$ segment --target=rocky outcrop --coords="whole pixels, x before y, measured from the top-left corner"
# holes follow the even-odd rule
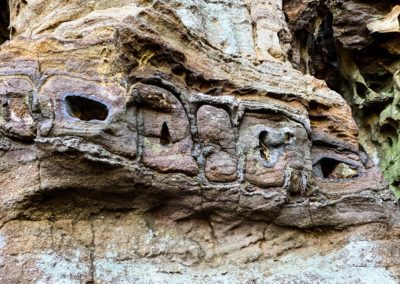
[[[291,31],[295,36],[292,41],[293,51],[292,61],[297,68],[327,81],[329,86],[342,94],[352,107],[355,119],[360,127],[360,142],[363,148],[375,163],[380,165],[391,188],[397,195],[399,178],[398,171],[398,121],[396,108],[399,91],[399,81],[398,77],[399,63],[399,16],[400,8],[398,1],[382,1],[374,3],[367,1],[285,1],[284,10],[288,18]]]
[[[12,39],[0,47],[0,278],[2,283],[30,282],[49,283],[118,283],[257,282],[264,283],[309,282],[311,278],[323,282],[357,281],[363,283],[372,279],[395,284],[399,278],[397,261],[398,243],[387,240],[398,234],[397,207],[378,168],[359,147],[358,130],[350,109],[344,98],[321,81],[294,69],[311,66],[298,51],[299,62],[295,63],[297,33],[294,12],[278,1],[78,1],[17,1],[10,1],[10,26]],[[381,29],[382,23],[375,23],[370,29]]]

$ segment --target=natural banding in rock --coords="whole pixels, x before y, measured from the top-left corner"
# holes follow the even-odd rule
[[[167,1],[121,0],[108,1],[58,0],[12,0],[0,5],[0,206],[0,283],[353,283],[399,283],[400,222],[396,199],[389,187],[398,188],[397,145],[398,43],[398,4],[393,1],[283,1],[235,0]]]

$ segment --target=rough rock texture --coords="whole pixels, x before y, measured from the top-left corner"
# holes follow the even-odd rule
[[[306,58],[308,43],[295,37],[304,33],[296,25],[313,25],[320,2],[313,1],[199,1],[152,1],[116,0],[112,1],[10,0],[11,21],[1,24],[0,32],[8,24],[11,38],[0,46],[0,283],[356,283],[396,283],[400,280],[399,259],[400,254],[398,208],[378,168],[359,147],[358,129],[349,106],[341,95],[327,87],[326,83],[300,71],[328,67]],[[361,48],[368,35],[353,43],[351,31],[342,30],[337,36],[345,47]],[[364,10],[329,1],[320,9],[347,12]],[[384,21],[392,22],[394,18],[390,16],[368,26],[372,30],[394,31]],[[332,27],[327,27],[322,36],[328,46]],[[376,10],[375,4],[364,4]]]
[[[400,163],[398,158],[400,149],[398,144],[399,128],[399,118],[398,111],[400,84],[399,72],[400,66],[400,19],[400,2],[395,0],[377,1],[373,2],[364,0],[338,1],[284,1],[284,11],[287,17],[291,32],[295,35],[292,41],[293,50],[291,60],[296,68],[326,81],[330,87],[340,92],[346,99],[352,107],[355,118],[360,128],[360,143],[375,164],[379,164],[392,190],[400,194]]]

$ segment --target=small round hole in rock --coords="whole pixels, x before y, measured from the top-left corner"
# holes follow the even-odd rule
[[[290,132],[285,132],[284,136],[285,138],[285,143],[290,143],[292,140],[294,136],[294,134]]]
[[[167,123],[165,121],[162,125],[160,139],[160,144],[163,145],[170,145],[172,142],[172,140]]]
[[[84,97],[78,96],[67,96],[65,99],[66,107],[68,114],[73,117],[77,118],[84,121],[98,120],[103,121],[107,119],[109,112],[107,106],[97,101],[89,99]]]

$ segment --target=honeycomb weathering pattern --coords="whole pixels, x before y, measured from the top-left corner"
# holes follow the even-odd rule
[[[0,223],[3,278],[5,282],[38,280],[52,282],[62,279],[88,283],[144,280],[139,271],[128,275],[131,265],[144,265],[143,270],[155,276],[165,272],[166,281],[186,281],[167,274],[181,273],[188,267],[224,263],[219,258],[225,254],[234,259],[234,253],[259,242],[260,264],[276,257],[261,246],[270,241],[263,231],[270,231],[270,236],[293,233],[308,239],[307,232],[295,230],[325,227],[342,228],[372,223],[389,224],[393,208],[392,199],[379,171],[358,148],[357,129],[349,107],[341,96],[327,88],[323,82],[295,71],[285,59],[286,45],[279,41],[278,31],[287,30],[279,2],[242,1],[251,8],[243,10],[238,0],[231,4],[232,19],[243,19],[243,26],[219,13],[226,3],[207,1],[200,5],[204,12],[215,13],[215,19],[202,26],[189,2],[102,1],[88,3],[53,1],[47,8],[44,1],[11,1],[11,21],[16,37],[0,46]],[[16,266],[36,267],[38,272],[31,275],[13,274],[15,267],[10,266],[16,254],[22,256]],[[241,241],[247,244],[227,248],[217,246],[218,241],[241,236],[245,231],[252,231]],[[213,245],[196,244],[191,234],[207,236],[210,229]],[[168,264],[166,270],[157,270],[148,257],[154,257]],[[179,237],[175,227],[181,228],[188,237]],[[62,16],[51,9],[65,9],[68,13]],[[253,21],[256,35],[247,32]],[[265,42],[259,37],[266,33],[270,40]],[[218,29],[227,33],[215,34]],[[74,268],[81,261],[82,267]]]

